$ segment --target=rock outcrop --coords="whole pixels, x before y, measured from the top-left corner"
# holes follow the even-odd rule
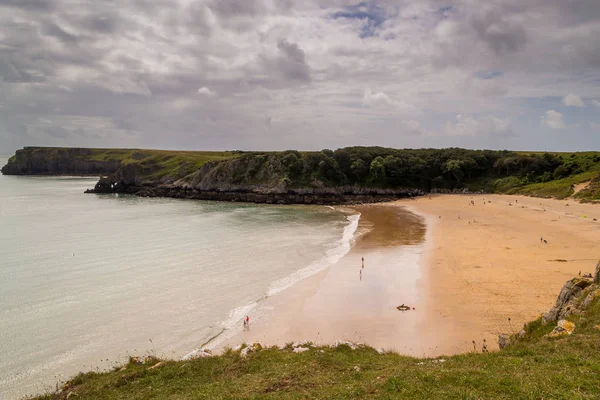
[[[551,337],[558,337],[572,334],[576,327],[574,323],[567,318],[578,315],[584,315],[589,308],[597,298],[600,298],[600,285],[595,283],[598,276],[598,270],[599,266],[597,264],[596,269],[596,277],[592,278],[586,277],[576,277],[566,282],[561,289],[555,304],[548,312],[543,315],[541,321],[543,325],[556,324],[555,328],[546,336]],[[500,349],[507,347],[512,343],[526,338],[528,336],[527,323],[524,328],[517,334],[510,335],[502,334],[498,336],[498,342]]]
[[[580,310],[575,306],[574,301],[582,291],[593,283],[592,279],[582,278],[573,278],[564,285],[561,290],[554,307],[547,313],[543,317],[543,322],[548,323],[555,322],[568,316],[574,313],[579,313]]]
[[[103,161],[95,160],[91,157],[93,150],[84,148],[55,148],[33,147],[26,147],[23,149],[17,150],[14,156],[10,158],[8,164],[2,167],[1,172],[5,175],[97,175],[114,173],[120,168],[120,162],[115,160],[111,161]]]

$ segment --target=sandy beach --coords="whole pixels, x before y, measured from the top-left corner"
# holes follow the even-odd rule
[[[270,346],[305,340],[321,343],[331,343],[337,340],[363,342],[374,347],[416,356],[434,356],[472,351],[474,341],[479,352],[485,339],[490,350],[497,348],[497,334],[518,332],[524,323],[534,319],[552,306],[561,287],[571,276],[592,271],[599,256],[593,247],[600,239],[600,208],[593,205],[564,201],[500,195],[441,195],[353,208],[361,217],[355,246],[335,265],[262,302],[261,307],[269,312],[258,318],[251,316],[251,329],[229,339],[221,346],[232,346],[238,343],[257,341]],[[404,303],[415,310],[400,312],[395,307]],[[361,265],[362,256],[365,260],[364,270]]]
[[[422,283],[429,302],[426,306],[430,323],[449,321],[448,345],[454,344],[456,353],[473,348],[472,340],[476,340],[479,351],[484,337],[492,349],[497,348],[497,334],[518,332],[524,323],[535,319],[552,307],[563,284],[571,277],[593,271],[600,256],[596,247],[600,240],[600,219],[600,207],[592,204],[580,204],[570,200],[557,200],[515,196],[491,195],[446,195],[429,198],[425,197],[396,203],[429,216],[431,233],[425,254],[425,273]],[[476,205],[469,205],[472,199]]]

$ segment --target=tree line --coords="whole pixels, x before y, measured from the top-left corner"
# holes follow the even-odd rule
[[[395,149],[379,147],[348,147],[335,150],[324,149],[318,152],[302,152],[290,150],[279,153],[259,154],[255,153],[242,155],[242,157],[260,157],[263,161],[277,164],[277,169],[282,172],[287,183],[294,186],[313,185],[318,182],[329,186],[348,185],[355,185],[385,187],[411,187],[429,190],[436,188],[453,189],[481,180],[514,176],[526,183],[546,182],[579,173],[589,168],[589,163],[596,163],[600,161],[598,155],[590,156],[586,163],[581,163],[581,157],[565,154],[537,153],[519,153],[510,151],[470,150],[457,148],[439,149]]]

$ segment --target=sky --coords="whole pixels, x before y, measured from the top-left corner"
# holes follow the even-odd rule
[[[600,150],[600,0],[386,0],[357,2],[341,0],[0,0],[0,153],[10,153],[23,146],[125,147],[206,150],[317,150],[359,145],[401,148],[444,147],[561,151]]]

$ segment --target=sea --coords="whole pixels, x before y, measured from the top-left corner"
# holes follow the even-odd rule
[[[0,399],[13,399],[54,390],[68,378],[81,371],[105,370],[126,362],[130,356],[150,355],[178,359],[197,349],[214,347],[216,343],[242,329],[244,316],[257,317],[261,301],[332,265],[351,249],[360,216],[327,206],[252,205],[248,204],[136,197],[127,195],[84,194],[85,189],[93,187],[97,177],[37,177],[0,175]],[[0,165],[7,163],[7,157],[0,157]]]

